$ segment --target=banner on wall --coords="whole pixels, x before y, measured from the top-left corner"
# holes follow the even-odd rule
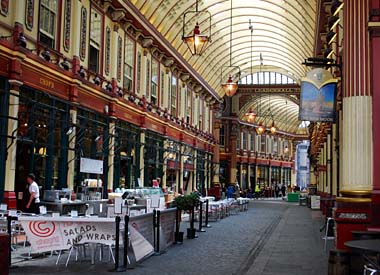
[[[308,73],[307,76],[301,79],[301,89],[299,113],[299,120],[307,121],[335,122],[336,94],[338,80],[333,78],[332,74],[329,71],[322,68],[315,68]]]

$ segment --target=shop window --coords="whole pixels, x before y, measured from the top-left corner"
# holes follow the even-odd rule
[[[89,60],[89,69],[95,73],[99,73],[100,52],[102,29],[102,19],[101,15],[95,10],[93,9],[91,10],[90,33],[90,39]]]
[[[124,59],[124,72],[123,87],[128,91],[132,91],[133,89],[132,85],[133,77],[134,61],[135,43],[132,39],[127,36],[126,36],[125,40]]]
[[[151,98],[150,100],[155,106],[158,102],[157,103],[158,86],[159,66],[159,64],[156,59],[152,59],[152,68],[151,87]]]
[[[55,39],[57,30],[57,16],[58,0],[41,0],[40,5],[39,28],[39,41],[46,46],[50,48],[55,48]]]

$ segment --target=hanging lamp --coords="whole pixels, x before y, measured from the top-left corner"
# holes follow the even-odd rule
[[[230,74],[227,81],[221,84],[221,86],[224,92],[227,96],[232,97],[236,92],[238,88],[238,84],[237,83],[233,81],[233,78],[231,74]],[[230,20],[230,66],[228,67],[233,68],[238,68],[239,70],[238,76],[240,77],[240,67],[236,66],[232,66],[232,0],[231,1]],[[221,72],[221,76],[222,78],[223,70],[223,66]]]
[[[250,108],[245,115],[247,122],[252,123],[254,123],[257,116],[257,114]]]
[[[198,0],[196,2],[196,11],[188,11],[183,14],[183,26],[182,41],[186,44],[192,55],[201,55],[206,50],[207,46],[211,41],[211,16],[210,12],[206,11],[198,11]],[[191,13],[195,13],[196,19],[197,20],[194,28],[192,34],[185,36],[185,28],[188,22],[186,22],[186,15]],[[200,27],[198,21],[202,13],[207,14],[209,24],[208,31],[208,35],[201,33]]]

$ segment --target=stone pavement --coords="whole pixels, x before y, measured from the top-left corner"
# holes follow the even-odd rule
[[[135,269],[127,270],[127,274],[135,275],[158,274],[163,275],[168,274],[231,275],[272,275],[276,274],[313,275],[327,274],[328,254],[323,252],[323,245],[319,228],[323,222],[320,212],[293,203],[289,203],[279,200],[255,200],[250,203],[249,210],[212,223],[212,228],[206,228],[207,232],[197,233],[199,238],[192,240],[184,240],[183,245],[174,245],[165,253],[159,256],[153,256],[142,262]],[[15,256],[14,261],[17,268],[11,270],[10,274],[108,274],[113,265],[106,263],[99,263],[92,265],[87,261],[79,262],[71,261],[66,269],[63,263],[67,257],[66,253],[61,260],[61,264],[55,265],[56,256],[38,258],[27,261],[20,261],[20,257]],[[188,222],[182,222],[181,227],[187,228]]]

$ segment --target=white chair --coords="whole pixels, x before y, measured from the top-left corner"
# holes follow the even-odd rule
[[[330,240],[335,240],[335,236],[330,235],[335,232],[331,232],[332,229],[333,231],[334,225],[334,219],[330,217],[328,217],[326,222],[325,229],[325,233],[323,237],[322,238],[324,241],[324,250],[326,253],[327,249],[327,241]]]
[[[363,275],[373,275],[380,274],[380,270],[376,269],[371,266],[364,265]]]

